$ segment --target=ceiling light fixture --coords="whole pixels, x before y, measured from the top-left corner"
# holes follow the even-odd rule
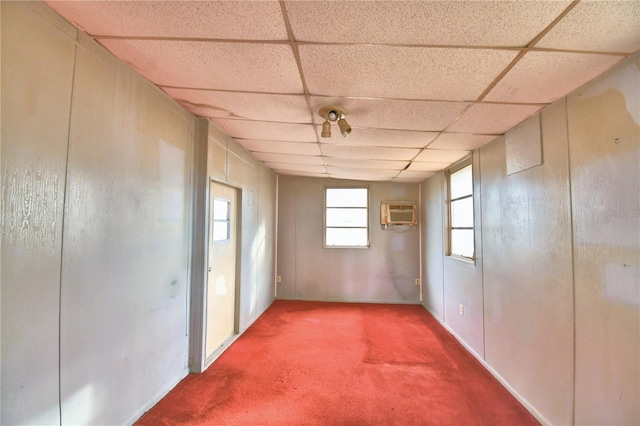
[[[331,136],[331,125],[329,121],[327,120],[325,120],[322,126],[322,130],[321,137],[326,138],[332,137]]]
[[[337,122],[341,133],[345,138],[352,130],[350,126],[347,122],[345,116],[345,112],[342,108],[335,106],[326,106],[320,108],[318,112],[320,116],[324,118],[325,120],[322,126],[322,130],[321,137],[326,138],[331,137],[331,122]]]

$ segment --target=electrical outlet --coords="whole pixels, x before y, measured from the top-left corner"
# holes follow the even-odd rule
[[[459,306],[459,312],[460,316],[463,316],[464,314],[464,306],[465,305],[461,304]]]
[[[418,286],[420,285],[420,280],[421,279],[417,278],[415,280],[415,285]]]
[[[280,283],[281,281],[281,277],[282,276],[278,275],[276,277],[276,283]]]

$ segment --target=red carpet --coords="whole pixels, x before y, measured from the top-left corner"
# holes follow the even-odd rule
[[[141,425],[383,425],[538,425],[537,421],[450,335],[419,305],[348,304],[289,301],[276,301],[205,373],[189,376],[137,422]]]

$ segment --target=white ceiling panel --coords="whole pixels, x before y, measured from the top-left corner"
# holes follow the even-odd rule
[[[299,171],[279,169],[273,169],[273,171],[277,174],[281,175],[300,176],[306,177],[323,178],[327,178],[329,177],[327,173],[315,173],[311,172]]]
[[[308,142],[315,142],[317,138],[312,125],[297,124],[253,121],[230,119],[212,119],[215,125],[232,137],[240,139],[268,140],[277,141]]]
[[[266,163],[289,163],[311,165],[319,165],[324,166],[324,162],[322,157],[318,156],[291,155],[287,154],[254,152],[253,154],[262,161]]]
[[[397,177],[392,180],[393,182],[398,183],[414,183],[418,184],[423,182],[428,178],[436,174],[433,171],[432,174],[429,176],[425,178],[413,178]]]
[[[252,152],[275,153],[311,156],[320,156],[321,154],[319,145],[317,143],[299,142],[283,142],[277,141],[255,140],[237,139],[238,144],[239,143],[248,150]]]
[[[332,138],[323,138],[322,143],[331,144],[359,146],[380,146],[395,147],[422,148],[430,143],[438,134],[434,132],[423,132],[394,130],[365,128],[354,128],[350,134],[345,138],[340,134],[338,125],[332,125]],[[318,134],[322,131],[321,126],[317,126]]]
[[[557,52],[535,52],[527,52],[486,97],[485,101],[528,103],[550,103],[579,87],[591,79],[600,74],[622,59],[620,56]]]
[[[535,46],[540,47],[571,50],[606,52],[622,52],[631,53],[640,49],[640,1],[582,1],[573,9],[548,33]]]
[[[278,93],[295,94],[304,93],[296,61],[290,46],[284,44],[231,43],[215,43],[198,41],[105,39],[97,39],[114,54],[157,85],[164,86]]]
[[[425,162],[413,161],[407,169],[408,171],[421,172],[433,172],[442,170],[448,167],[452,162]]]
[[[326,174],[326,170],[325,166],[304,164],[285,163],[273,162],[264,162],[267,166],[275,170],[283,170],[295,172],[302,172],[320,174]]]
[[[195,115],[206,118],[279,173],[304,176],[370,180],[418,182],[492,140],[640,49],[640,0],[600,1],[541,0],[529,1],[325,1],[232,0],[224,1],[47,1],[53,9],[85,31],[125,63],[167,93]],[[334,124],[331,138],[321,138],[319,108],[328,105],[343,107],[353,131],[344,139]],[[397,178],[387,171],[402,172]]]
[[[329,171],[329,177],[336,179],[342,179],[363,180],[383,182],[392,180],[398,172],[394,171],[387,172],[386,170],[371,170],[359,169],[355,170],[347,169],[342,169],[334,167],[328,167]]]
[[[463,1],[373,1],[323,2],[287,1],[286,5],[292,24],[294,35],[297,40],[332,43],[372,43],[438,45],[507,46],[525,46],[569,5],[570,1],[545,1],[527,2],[489,1],[483,2]]]
[[[401,172],[398,176],[398,178],[403,179],[411,179],[424,180],[436,174],[436,172],[434,171],[416,171],[406,170]]]
[[[472,151],[482,146],[496,138],[496,135],[482,135],[459,133],[441,133],[432,143],[428,145],[428,149],[440,149],[461,150]]]
[[[405,168],[410,163],[407,161],[379,160],[362,160],[348,159],[329,157],[325,157],[325,163],[329,166],[340,167],[365,168],[378,169],[401,170]]]
[[[370,169],[352,168],[344,168],[331,166],[327,166],[327,170],[330,175],[336,175],[354,177],[363,177],[382,178],[391,179],[397,175],[401,170]]]
[[[331,144],[321,144],[321,149],[324,155],[330,157],[336,157],[346,159],[358,159],[367,160],[371,159],[394,160],[411,160],[419,151],[419,149],[401,148],[379,147],[354,146]]]
[[[514,58],[518,52],[510,50],[472,49],[405,47],[373,45],[300,45],[299,49],[304,75],[311,94],[335,96],[354,96],[438,100],[475,100],[482,92]]]
[[[460,119],[449,128],[447,131],[463,133],[471,133],[489,135],[495,135],[502,134],[532,115],[542,108],[542,105],[518,105],[479,103],[473,105],[462,115]]]
[[[244,1],[240,2],[214,1],[104,1],[76,2],[48,1],[49,6],[72,22],[76,23],[89,34],[99,36],[115,36],[191,38],[258,40],[287,40],[287,33],[279,2],[275,1]]]
[[[211,118],[236,118],[263,121],[277,121],[295,123],[311,123],[311,118],[305,97],[301,95],[284,95],[221,91],[165,88],[165,92],[197,116]]]
[[[312,111],[316,114],[318,122],[323,121],[317,113],[320,107],[331,105],[336,105],[345,109],[348,122],[355,127],[433,131],[441,131],[457,117],[470,103],[464,102],[437,102],[410,100],[351,98],[343,98],[311,96]]]
[[[454,162],[463,158],[471,152],[467,151],[449,150],[444,150],[424,149],[414,160],[419,162],[436,163],[450,163]]]

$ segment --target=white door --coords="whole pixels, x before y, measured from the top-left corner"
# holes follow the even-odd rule
[[[207,288],[206,327],[206,360],[235,332],[236,276],[236,216],[237,190],[231,187],[211,181],[210,187],[209,248]]]

